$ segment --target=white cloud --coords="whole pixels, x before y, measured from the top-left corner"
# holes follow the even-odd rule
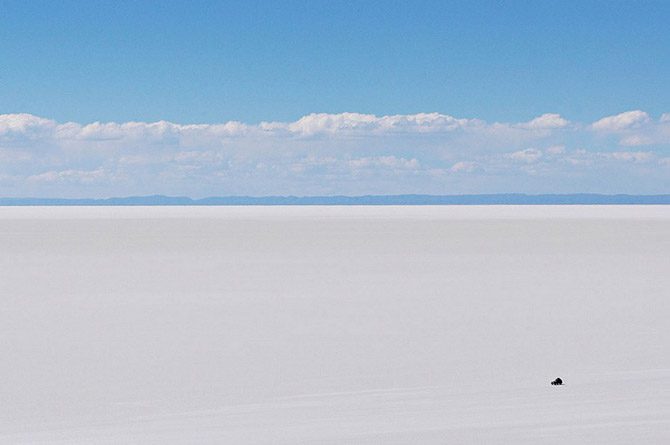
[[[321,113],[319,114],[312,114],[303,117],[297,121],[292,123],[286,124],[282,126],[292,133],[296,133],[306,135],[321,133],[333,133],[341,131],[366,130],[373,129],[378,119],[372,115],[353,113],[329,114]],[[274,128],[281,128],[281,124],[275,124]]]
[[[30,182],[45,183],[72,183],[91,184],[107,178],[106,172],[101,168],[89,171],[75,170],[50,171],[30,176],[26,179]]]
[[[649,145],[654,142],[652,138],[648,136],[638,134],[634,134],[629,136],[622,138],[619,143],[624,146],[636,146]]]
[[[651,152],[644,152],[640,151],[632,152],[621,151],[619,152],[605,153],[601,153],[601,156],[615,160],[635,162],[645,162],[651,160],[655,155]]]
[[[197,124],[183,125],[165,121],[148,122],[96,122],[85,124],[70,122],[59,124],[54,121],[27,114],[14,114],[0,115],[0,135],[37,133],[43,137],[59,141],[106,142],[126,142],[139,141],[147,143],[172,143],[190,146],[205,143],[211,144],[225,139],[249,136],[273,136],[292,135],[304,137],[319,135],[334,137],[356,134],[372,136],[400,134],[437,134],[466,130],[471,134],[503,136],[513,134],[514,129],[542,130],[541,136],[545,135],[546,130],[559,129],[568,125],[568,121],[556,114],[545,114],[527,122],[516,124],[487,123],[478,119],[461,119],[438,113],[421,113],[409,115],[376,116],[371,114],[349,113],[332,114],[314,113],[303,117],[293,122],[262,122],[256,126],[234,121],[218,124]]]
[[[259,125],[260,129],[267,132],[285,131],[295,135],[308,136],[322,134],[351,133],[369,133],[373,134],[401,132],[414,133],[421,133],[440,132],[458,130],[472,125],[477,126],[482,122],[474,119],[457,119],[451,116],[437,113],[422,113],[410,115],[394,115],[378,117],[374,115],[347,112],[338,114],[316,113],[305,116],[294,122],[289,123],[273,122],[264,122]]]
[[[471,161],[461,161],[452,165],[449,170],[453,173],[464,172],[472,172],[476,167],[476,163]]]
[[[16,133],[24,134],[36,131],[41,132],[52,129],[56,126],[55,122],[51,120],[24,113],[25,114],[0,114],[0,136]]]
[[[542,157],[542,153],[540,150],[533,148],[529,148],[527,149],[518,151],[506,154],[505,155],[507,158],[527,163],[532,163],[538,161]]]
[[[651,121],[649,116],[646,112],[638,110],[634,110],[603,118],[593,123],[592,128],[597,131],[606,133],[611,132],[618,132],[638,127]]]
[[[420,166],[419,162],[415,159],[400,158],[393,156],[380,156],[378,157],[364,157],[350,160],[348,163],[352,168],[357,169],[379,167],[385,168],[407,170],[417,170]]]
[[[565,119],[558,114],[551,113],[547,113],[542,115],[527,122],[520,124],[519,123],[519,127],[537,130],[558,129],[566,127],[569,125],[569,121]]]
[[[619,138],[618,144],[622,146],[667,145],[666,146],[670,145],[670,114],[666,113],[661,115],[658,120],[654,120],[645,112],[639,110],[635,110],[604,118],[592,124],[591,127],[596,133],[603,135],[614,135]]]
[[[29,114],[0,114],[0,175],[4,189],[37,196],[57,193],[88,196],[88,189],[109,195],[158,193],[189,194],[195,196],[225,194],[307,194],[327,191],[332,193],[403,192],[445,193],[458,190],[456,182],[446,189],[448,181],[472,181],[470,192],[487,191],[492,177],[508,177],[511,185],[523,173],[539,178],[549,174],[564,175],[574,168],[601,173],[617,167],[617,173],[606,180],[614,184],[626,172],[642,166],[649,172],[667,176],[664,159],[670,157],[670,113],[653,119],[643,111],[632,111],[601,119],[591,125],[570,122],[558,114],[548,113],[524,122],[488,122],[472,118],[464,119],[438,113],[379,116],[359,113],[311,114],[291,122],[264,122],[254,125],[233,121],[215,124],[179,124],[165,121],[151,122],[124,122],[62,123]],[[623,146],[651,146],[646,151],[614,150],[609,133]],[[520,182],[513,190],[523,190],[527,183]]]

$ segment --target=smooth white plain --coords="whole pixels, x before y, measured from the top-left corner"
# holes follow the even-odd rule
[[[541,443],[670,443],[670,206],[521,206],[445,207],[63,207],[0,208],[0,443],[144,444]],[[562,388],[549,385],[556,376],[565,380]]]

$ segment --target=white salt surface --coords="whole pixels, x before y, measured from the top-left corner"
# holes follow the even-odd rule
[[[0,208],[0,443],[123,444],[401,444],[412,443],[591,444],[670,443],[670,206],[484,207],[272,207]],[[562,388],[548,385],[558,375],[567,383]]]

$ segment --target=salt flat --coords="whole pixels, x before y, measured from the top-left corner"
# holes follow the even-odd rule
[[[469,206],[463,207],[74,207],[0,208],[0,443],[146,444],[230,444],[553,443],[670,443],[670,206]],[[567,383],[562,388],[548,385],[558,375]]]

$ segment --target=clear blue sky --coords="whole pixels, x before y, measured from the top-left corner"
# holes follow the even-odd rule
[[[640,108],[652,113],[666,112],[670,99],[670,2],[598,1],[485,1],[288,1],[1,1],[0,6],[0,104],[4,112],[28,112],[62,121],[128,120],[194,122],[293,120],[312,112],[336,113],[346,111],[383,115],[435,111],[456,116],[506,121],[525,120],[549,111],[577,120],[593,120],[608,114]]]
[[[91,197],[162,193],[198,197],[212,195],[434,193],[670,193],[670,1],[258,1],[0,1],[0,196]]]

